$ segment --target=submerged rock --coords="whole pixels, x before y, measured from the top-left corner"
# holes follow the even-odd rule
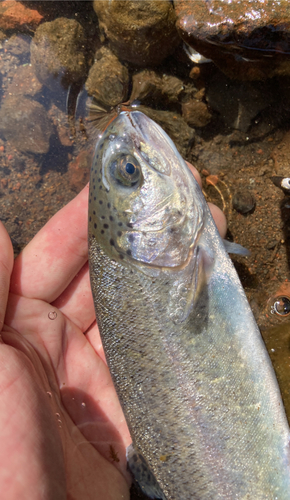
[[[37,102],[25,97],[12,96],[5,99],[0,110],[0,133],[18,150],[24,152],[28,152],[36,154],[43,154],[48,152],[49,148],[49,142],[52,131],[52,127],[47,115],[45,108]]]
[[[115,106],[123,102],[126,98],[128,90],[129,80],[129,74],[127,69],[107,47],[103,47],[95,53],[95,61],[89,72],[88,78],[85,85],[88,94],[96,98],[100,103],[110,107]]]
[[[66,88],[72,83],[83,81],[87,69],[86,56],[86,38],[85,33],[81,25],[75,20],[64,18],[58,18],[56,20],[42,24],[36,31],[35,35],[31,44],[31,62],[37,77],[42,83],[52,90],[58,89],[57,82]]]
[[[258,0],[235,0],[230,2],[222,0],[173,0],[177,17],[177,28],[180,35],[188,44],[198,52],[210,59],[225,73],[232,78],[244,80],[258,80],[279,75],[290,75],[290,3],[286,1],[279,2],[275,0],[262,1]]]
[[[174,51],[180,41],[175,26],[176,18],[172,3],[168,0],[145,0],[133,1],[125,0],[121,1],[117,0],[95,0],[93,4],[99,19],[99,24],[101,31],[109,41],[111,49],[121,59],[132,63],[138,66],[157,65],[161,63],[168,55]]]

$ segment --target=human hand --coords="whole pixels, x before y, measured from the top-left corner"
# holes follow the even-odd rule
[[[87,221],[88,191],[87,186],[77,197],[53,217],[16,259],[10,281],[10,288],[4,325],[1,333],[0,348],[0,465],[0,490],[4,500],[27,499],[61,499],[86,500],[93,499],[108,500],[129,499],[130,477],[126,469],[125,451],[131,440],[123,414],[107,367],[95,318],[94,307],[90,287],[88,266]],[[12,245],[4,227],[0,224],[0,330],[3,323],[13,259]],[[225,218],[217,208],[210,207],[220,231],[224,237],[226,229]]]

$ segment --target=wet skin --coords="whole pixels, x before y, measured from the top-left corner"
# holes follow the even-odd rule
[[[106,363],[96,323],[88,270],[87,214],[88,198],[88,185],[78,196],[51,219],[16,259],[13,268],[13,248],[4,226],[0,222],[0,328],[1,332],[0,349],[0,489],[5,500],[20,498],[51,500],[69,499],[74,500],[93,499],[108,500],[129,499],[130,478],[126,470],[125,451],[131,440]],[[227,229],[224,216],[217,207],[211,206],[212,213],[223,238]]]

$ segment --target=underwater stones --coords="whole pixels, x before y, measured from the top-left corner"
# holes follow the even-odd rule
[[[279,75],[290,75],[290,3],[286,1],[278,2],[274,0],[263,1],[259,0],[247,0],[227,2],[223,0],[174,0],[174,5],[177,16],[176,26],[181,37],[195,50],[211,60],[225,73],[230,77],[245,80],[258,80]]]
[[[0,3],[0,28],[4,30],[16,29],[20,31],[25,31],[34,30],[40,24],[44,17],[36,10],[28,8],[24,5],[15,0],[5,0]]]
[[[85,85],[88,94],[96,98],[101,103],[109,107],[118,105],[125,100],[127,95],[129,82],[129,74],[127,69],[107,47],[103,47],[96,51],[94,63],[89,72],[88,78]]]
[[[19,66],[16,70],[11,83],[8,84],[8,95],[11,96],[21,95],[32,96],[32,97],[40,93],[43,87],[43,86],[39,81],[35,75],[33,69],[31,65],[26,65],[24,66]]]
[[[95,0],[93,4],[94,9],[98,16],[100,29],[103,34],[109,41],[110,47],[117,56],[121,59],[132,63],[138,66],[153,65],[157,65],[163,61],[168,55],[174,51],[180,40],[176,31],[175,24],[176,18],[172,3],[168,0],[147,0],[133,1],[125,0],[121,2],[117,0]]]
[[[75,20],[64,18],[58,18],[53,21],[42,24],[36,31],[35,35],[31,43],[31,61],[36,75],[40,82],[44,84],[52,90],[55,90],[57,82],[66,88],[73,82],[79,82],[83,80],[87,68],[86,57],[86,37],[82,26]]]
[[[186,123],[192,127],[203,127],[207,125],[211,120],[212,116],[207,106],[204,102],[194,98],[192,98],[182,103],[182,115]]]
[[[133,75],[132,80],[132,92],[130,98],[131,103],[136,99],[141,101],[143,103],[147,98],[151,101],[158,101],[158,103],[166,101],[168,103],[173,103],[178,102],[180,94],[184,89],[183,81],[175,76],[165,73],[159,74],[152,70],[145,69]]]
[[[12,96],[5,99],[0,110],[0,133],[18,150],[24,152],[28,152],[36,154],[43,154],[48,152],[49,148],[49,142],[52,131],[52,127],[47,115],[45,108],[39,103],[25,97]]]
[[[256,205],[256,201],[254,196],[250,191],[246,190],[239,190],[234,193],[233,200],[232,199],[233,208],[238,212],[244,215],[251,213],[254,211]]]

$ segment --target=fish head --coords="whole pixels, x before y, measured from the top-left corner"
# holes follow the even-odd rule
[[[155,122],[139,111],[125,112],[120,113],[108,126],[97,143],[91,176],[89,204],[89,218],[90,232],[111,258],[117,260],[133,261],[157,268],[175,268],[185,265],[191,252],[194,248],[204,223],[204,201],[198,185],[188,167],[165,132]]]

